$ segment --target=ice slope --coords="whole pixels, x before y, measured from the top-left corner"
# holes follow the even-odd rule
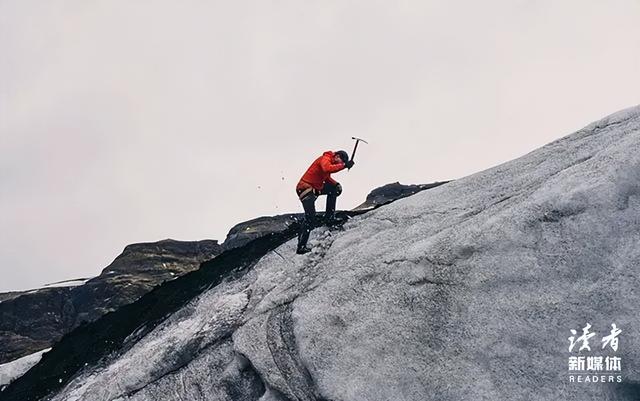
[[[89,366],[51,399],[56,401],[159,400],[385,400],[636,400],[640,386],[640,299],[638,274],[640,233],[640,106],[613,115],[517,159],[402,200],[351,220],[342,231],[315,230],[313,254],[294,256],[294,241],[289,241],[248,269],[228,277],[225,281],[202,294],[136,342],[95,366]],[[607,334],[612,322],[623,330],[617,355],[623,359],[622,384],[569,383],[567,371],[569,329],[580,330],[588,321],[600,335]],[[592,348],[599,351],[599,337],[593,339]]]

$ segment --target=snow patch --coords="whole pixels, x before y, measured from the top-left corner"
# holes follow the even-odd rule
[[[46,284],[41,288],[51,288],[68,287],[72,287],[79,286],[83,285],[91,279],[89,278],[84,278],[82,279],[77,279],[57,282],[55,283]]]
[[[32,367],[40,361],[44,353],[49,351],[52,348],[48,348],[37,352],[15,360],[4,364],[0,365],[0,388],[7,385],[28,371]]]
[[[74,287],[81,286],[88,282],[92,278],[83,278],[79,279],[75,279],[46,284],[41,287],[37,288],[24,292],[24,294],[32,294],[36,293],[41,290],[52,288],[59,288]]]

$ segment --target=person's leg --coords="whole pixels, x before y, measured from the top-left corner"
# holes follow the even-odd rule
[[[297,253],[305,253],[309,251],[309,250],[306,246],[310,233],[313,228],[315,224],[315,218],[316,214],[315,205],[316,196],[312,192],[303,198],[302,197],[301,202],[305,213],[304,218],[300,226],[300,230],[298,236],[298,240]]]
[[[329,222],[333,222],[335,218],[335,213],[337,197],[341,194],[341,189],[340,184],[335,185],[330,183],[325,183],[321,192],[321,194],[326,194],[327,196],[325,212],[325,221]]]

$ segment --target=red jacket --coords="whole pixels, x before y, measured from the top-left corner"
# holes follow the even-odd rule
[[[296,188],[307,188],[310,186],[317,190],[321,190],[325,182],[336,184],[337,182],[331,178],[330,174],[344,169],[346,165],[342,162],[334,163],[335,154],[331,151],[325,151],[323,155],[316,159],[307,170],[300,180]]]

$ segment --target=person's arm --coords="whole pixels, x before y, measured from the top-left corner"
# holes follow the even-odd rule
[[[338,182],[334,180],[331,176],[328,176],[326,180],[324,181],[327,182],[333,185],[337,185],[338,183]]]
[[[331,158],[329,157],[323,157],[320,162],[320,165],[323,171],[327,173],[332,173],[340,171],[344,169],[345,168],[345,164],[341,162],[333,164]]]

